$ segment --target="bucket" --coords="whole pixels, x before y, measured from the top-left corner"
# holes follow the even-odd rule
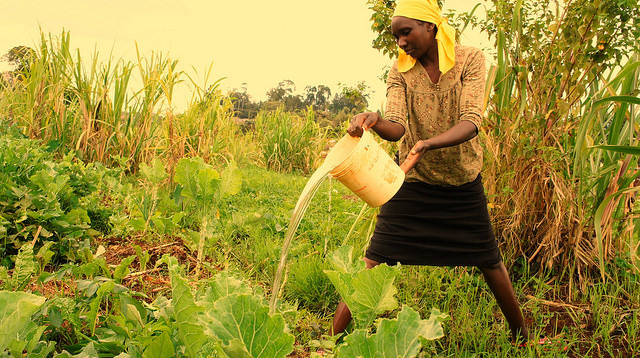
[[[397,192],[403,183],[405,174],[393,160],[379,145],[369,131],[364,131],[362,137],[353,137],[348,134],[338,141],[328,154],[325,163],[337,164],[334,169],[330,171],[329,176],[337,179],[365,202],[372,207],[378,207],[390,200]]]

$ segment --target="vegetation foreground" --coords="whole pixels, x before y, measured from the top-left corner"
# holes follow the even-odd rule
[[[192,166],[192,179],[212,178],[210,195],[182,183],[178,211],[175,192],[154,189],[155,183],[167,180],[163,165],[143,166],[140,175],[124,175],[121,168],[109,169],[97,164],[84,164],[70,156],[51,162],[47,150],[35,141],[6,134],[2,136],[3,210],[5,233],[4,264],[14,269],[2,271],[2,342],[5,356],[52,356],[193,356],[208,352],[213,355],[268,357],[313,355],[322,352],[351,358],[350,349],[367,341],[424,356],[585,356],[632,357],[640,348],[638,275],[622,260],[607,267],[610,278],[605,282],[592,282],[582,292],[557,283],[557,271],[543,275],[531,273],[527,264],[519,259],[511,267],[517,292],[521,294],[525,315],[535,333],[558,339],[560,346],[515,348],[494,299],[477,270],[462,268],[401,267],[396,269],[384,266],[366,278],[358,261],[370,233],[375,211],[367,207],[337,182],[326,181],[315,195],[290,251],[288,274],[276,315],[268,315],[267,302],[288,218],[308,176],[278,173],[248,164],[239,169],[230,164],[219,173],[199,160],[180,161],[176,167],[175,182],[182,182],[188,164]],[[337,347],[327,334],[339,294],[362,303],[361,320]],[[198,224],[203,218],[198,205],[188,204],[199,199],[215,205],[208,233]],[[23,231],[8,235],[21,214]],[[350,282],[356,291],[346,292],[339,282]],[[385,341],[377,343],[375,332],[384,333]],[[156,208],[145,216],[144,206]],[[8,217],[9,208],[15,208],[14,217]],[[37,226],[36,236],[27,232]]]

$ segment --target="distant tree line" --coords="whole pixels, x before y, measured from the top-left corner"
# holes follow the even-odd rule
[[[347,118],[366,109],[368,105],[369,93],[369,88],[364,82],[360,82],[353,86],[340,84],[338,93],[332,93],[331,89],[325,85],[306,86],[302,93],[297,93],[295,83],[290,80],[282,80],[276,87],[269,89],[266,93],[267,101],[253,101],[251,97],[247,92],[245,85],[238,89],[233,89],[227,93],[233,104],[236,116],[243,119],[252,119],[262,110],[273,110],[279,107],[283,107],[288,111],[295,111],[306,110],[311,107],[316,112],[317,118],[324,119],[334,123],[338,123]]]

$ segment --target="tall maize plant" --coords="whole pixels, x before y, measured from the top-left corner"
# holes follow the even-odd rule
[[[487,113],[482,135],[485,146],[485,166],[483,170],[495,227],[508,261],[521,256],[533,265],[575,278],[582,278],[599,266],[604,277],[606,263],[617,257],[638,261],[638,206],[635,200],[638,184],[638,64],[634,52],[639,50],[637,40],[640,36],[640,11],[636,0],[610,1],[599,0],[537,1],[517,1],[491,0],[478,5],[473,10],[485,9],[486,17],[482,21],[469,12],[450,17],[450,21],[460,29],[470,25],[478,28],[495,42],[495,56],[487,81]],[[396,2],[389,0],[370,0],[372,28],[379,35],[372,45],[391,56],[395,53],[388,29],[390,10]]]
[[[619,72],[601,86],[597,83],[592,88],[593,95],[586,98],[582,106],[582,118],[578,127],[576,138],[573,168],[574,179],[579,183],[578,198],[578,205],[592,217],[599,264],[604,275],[604,263],[615,256],[627,256],[636,268],[640,268],[640,226],[638,222],[640,211],[637,202],[637,193],[640,189],[640,120],[638,90],[640,82],[640,57],[636,53]]]
[[[63,32],[59,37],[42,34],[40,46],[29,57],[21,68],[6,79],[0,79],[0,120],[3,125],[18,128],[24,135],[39,139],[64,153],[72,150],[84,161],[98,161],[109,164],[125,161],[134,170],[141,164],[157,157],[162,158],[170,170],[178,159],[185,156],[200,156],[209,159],[216,155],[229,155],[220,141],[234,128],[229,129],[233,113],[231,105],[218,88],[219,80],[209,87],[208,82],[212,68],[205,72],[205,83],[197,84],[195,79],[177,68],[178,62],[158,52],[145,57],[137,51],[136,62],[108,58],[103,63],[96,52],[88,61],[77,51],[70,50],[70,32]],[[185,81],[185,76],[195,89],[190,109],[179,115],[175,114],[173,99],[175,88]]]

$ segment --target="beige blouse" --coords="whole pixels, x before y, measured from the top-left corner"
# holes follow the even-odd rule
[[[405,73],[400,73],[397,68],[397,61],[392,65],[387,82],[387,99],[385,118],[403,125],[406,133],[400,141],[399,150],[400,163],[402,163],[413,146],[420,140],[427,139],[446,131],[461,121],[466,120],[473,122],[479,130],[483,116],[486,69],[484,55],[479,49],[457,45],[455,49],[455,66],[441,77],[435,85],[418,60],[415,66]],[[422,181],[433,185],[450,186],[457,186],[473,181],[479,175],[482,165],[482,150],[477,136],[472,139],[456,146],[428,151],[424,154],[420,161],[406,176],[406,181]]]

